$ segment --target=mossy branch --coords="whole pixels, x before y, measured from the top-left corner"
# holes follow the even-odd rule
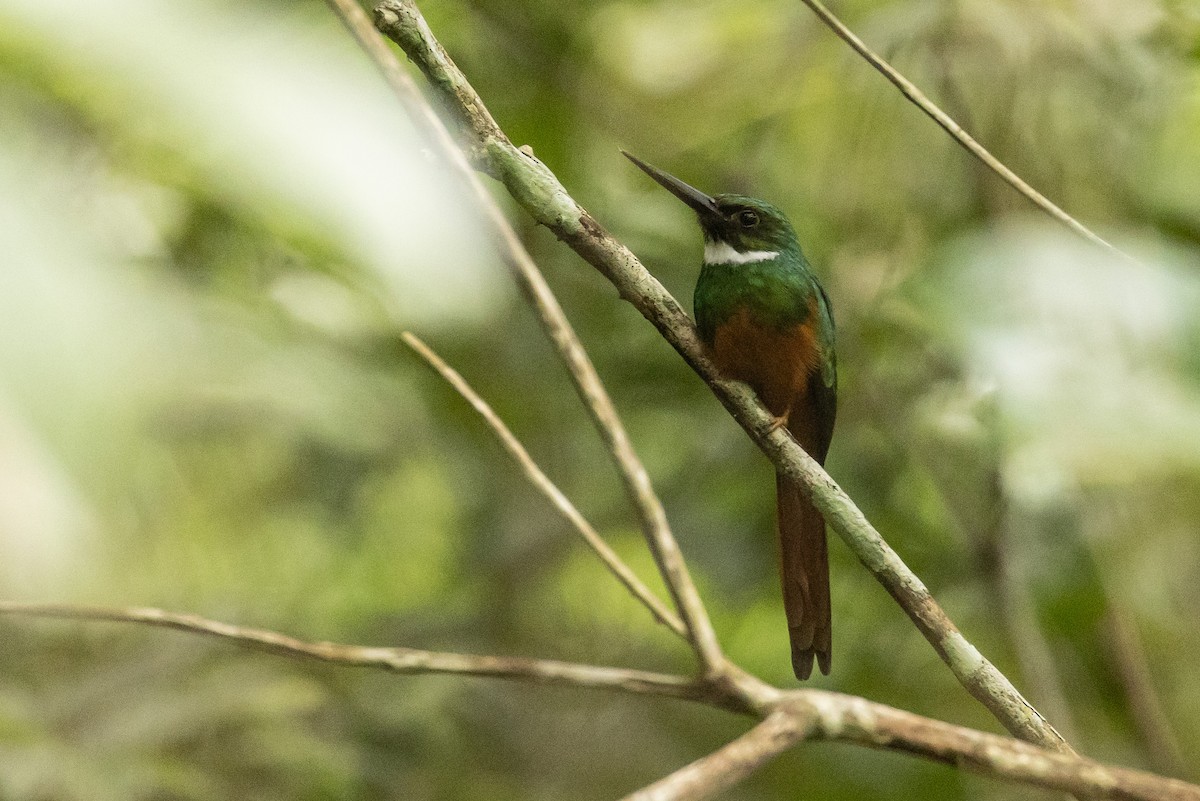
[[[608,233],[587,211],[577,204],[548,167],[510,141],[491,116],[483,102],[437,40],[412,0],[387,0],[375,9],[375,27],[398,44],[426,77],[442,105],[451,111],[468,148],[487,160],[481,168],[497,178],[534,219],[551,230],[610,281],[622,297],[641,312],[711,388],[714,394],[777,467],[801,486],[841,538],[902,607],[964,687],[991,712],[1002,725],[1020,739],[1069,752],[1070,746],[998,669],[961,634],[917,576],[905,564],[853,502],[785,430],[772,428],[772,417],[746,385],[724,379],[706,357],[693,324],[680,305],[627,248]]]
[[[729,710],[755,714],[763,720],[740,738],[628,797],[627,801],[698,801],[730,787],[783,751],[804,740],[826,740],[885,750],[961,767],[984,776],[1044,788],[1129,801],[1200,801],[1200,786],[1118,767],[930,719],[851,695],[811,689],[776,692],[771,703],[759,710],[743,709],[720,682],[659,673],[548,660],[438,652],[400,647],[377,647],[304,640],[270,630],[257,629],[154,608],[123,608],[10,602],[0,601],[0,615],[135,624],[176,630],[282,656],[409,675],[433,673],[503,679],[538,684],[657,696],[702,703]]]

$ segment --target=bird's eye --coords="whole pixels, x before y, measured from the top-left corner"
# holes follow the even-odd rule
[[[759,221],[759,215],[753,210],[746,209],[737,213],[736,218],[737,222],[744,228],[752,228],[758,225]]]

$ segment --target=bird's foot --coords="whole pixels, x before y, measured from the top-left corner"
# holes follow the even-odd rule
[[[785,414],[777,417],[774,417],[772,422],[767,431],[768,435],[778,430],[787,427],[789,415]]]

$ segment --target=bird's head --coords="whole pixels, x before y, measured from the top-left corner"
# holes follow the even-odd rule
[[[638,167],[695,211],[705,238],[705,263],[743,263],[766,260],[788,252],[798,251],[799,247],[794,229],[782,211],[763,200],[735,194],[708,195],[667,173],[646,163],[626,152],[621,151]]]

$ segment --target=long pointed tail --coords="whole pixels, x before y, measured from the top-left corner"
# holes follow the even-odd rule
[[[797,678],[803,680],[811,675],[814,655],[823,674],[829,674],[831,662],[831,610],[825,522],[822,516],[785,477],[777,474],[777,516],[781,547],[781,575],[785,609],[789,628],[793,668]]]

